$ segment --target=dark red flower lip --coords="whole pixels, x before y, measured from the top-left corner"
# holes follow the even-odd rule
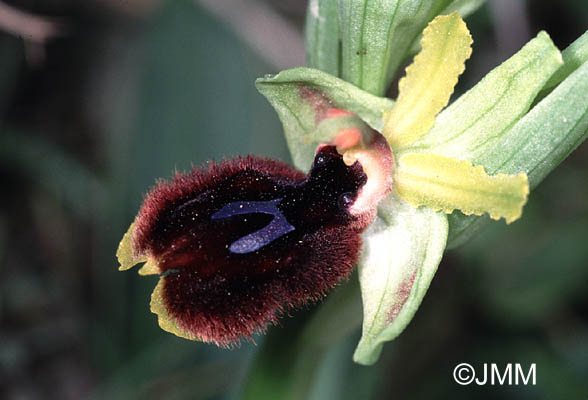
[[[370,217],[350,212],[368,178],[358,162],[348,166],[333,146],[321,146],[308,176],[281,162],[253,157],[239,158],[195,170],[188,174],[177,174],[170,182],[160,181],[146,197],[136,219],[123,239],[118,254],[122,271],[140,262],[146,262],[139,272],[143,274],[161,274],[160,279],[152,295],[151,308],[163,329],[182,337],[230,347],[275,323],[284,312],[318,300],[340,281],[347,278],[358,259],[361,246],[360,234],[371,221]]]
[[[208,165],[188,173],[177,173],[171,181],[161,181],[147,194],[136,218],[121,242],[117,255],[123,271],[140,262],[145,263],[139,271],[141,275],[160,274],[160,279],[152,295],[151,307],[163,329],[184,338],[214,343],[222,347],[236,346],[242,339],[251,340],[255,333],[262,332],[288,310],[317,301],[339,282],[347,278],[358,260],[362,242],[360,234],[375,218],[377,204],[390,190],[393,159],[386,141],[380,134],[370,129],[364,131],[351,128],[339,131],[332,143],[318,146],[312,166],[307,176],[282,162],[250,156]],[[330,117],[348,116],[347,112]]]

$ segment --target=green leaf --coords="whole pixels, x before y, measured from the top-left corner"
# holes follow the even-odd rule
[[[317,143],[309,139],[308,135],[314,132],[319,122],[318,118],[321,107],[333,107],[343,109],[354,113],[373,128],[380,131],[383,127],[382,112],[392,107],[394,103],[389,99],[377,97],[365,92],[346,82],[331,75],[315,69],[307,68],[296,68],[284,71],[276,75],[263,77],[256,81],[256,87],[265,96],[275,109],[283,125],[287,142],[295,165],[302,170],[307,170],[311,165]]]
[[[454,158],[468,160],[477,165],[481,156],[488,151],[499,138],[528,111],[534,99],[549,78],[562,64],[561,54],[545,32],[540,32],[537,37],[529,42],[517,53],[487,75],[476,85],[439,114],[433,128],[405,151],[434,153]]]
[[[588,62],[586,62],[566,79],[497,141],[478,162],[484,165],[489,173],[512,173],[516,171],[527,172],[531,189],[535,187],[576,148],[588,137]],[[457,214],[450,216],[451,231],[450,236],[450,247],[455,247],[465,242],[476,231],[485,225],[487,221]]]
[[[381,96],[385,93],[395,73],[405,59],[414,40],[421,32],[429,20],[433,0],[339,0],[339,22],[342,48],[341,59],[341,75],[343,79],[373,94]]]
[[[379,356],[384,342],[392,340],[404,330],[417,310],[426,292],[439,264],[445,247],[448,227],[446,216],[426,208],[413,208],[397,198],[390,196],[380,204],[377,220],[368,229],[364,235],[364,249],[359,265],[359,273],[364,313],[362,336],[354,355],[354,360],[360,364],[369,365],[375,363]]]
[[[307,10],[305,30],[305,35],[307,54],[307,64],[311,67],[321,70],[335,76],[339,76],[340,70],[340,51],[339,28],[337,4],[338,0],[310,0],[308,4]]]

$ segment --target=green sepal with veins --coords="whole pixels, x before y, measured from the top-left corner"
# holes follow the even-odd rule
[[[314,152],[320,141],[312,140],[312,135],[321,120],[321,110],[328,108],[337,108],[354,113],[372,128],[380,131],[383,126],[382,113],[386,110],[392,108],[394,102],[389,99],[375,96],[363,91],[351,84],[319,70],[301,67],[283,71],[276,75],[270,75],[260,78],[256,82],[257,89],[265,96],[276,111],[283,125],[287,142],[295,166],[304,171],[308,170],[314,158]]]

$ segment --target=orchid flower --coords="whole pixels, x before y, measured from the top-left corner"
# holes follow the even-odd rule
[[[405,329],[420,305],[447,247],[461,244],[491,219],[504,219],[507,224],[519,219],[530,191],[588,136],[588,37],[586,33],[562,55],[544,31],[447,107],[448,103],[471,52],[472,37],[458,12],[422,7],[365,7],[362,1],[313,0],[309,5],[306,34],[311,68],[296,68],[258,79],[257,88],[271,103],[281,119],[296,170],[284,163],[255,157],[239,158],[177,174],[170,182],[162,181],[148,193],[138,215],[121,242],[117,255],[123,271],[144,262],[138,273],[161,275],[150,304],[162,328],[179,336],[229,347],[264,330],[286,312],[323,298],[330,289],[349,277],[357,263],[363,308],[363,333],[353,359],[362,365],[375,363],[385,342],[394,339]],[[433,19],[422,32],[419,51],[400,82],[396,102],[383,96],[405,54],[410,52],[423,24],[431,14],[445,13]]]

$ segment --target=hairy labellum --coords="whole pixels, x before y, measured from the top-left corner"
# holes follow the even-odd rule
[[[140,274],[162,274],[152,297],[152,311],[158,314],[162,328],[187,338],[229,346],[238,342],[241,337],[249,338],[258,331],[262,331],[285,311],[319,299],[338,282],[349,275],[358,258],[361,247],[360,234],[374,218],[374,211],[360,213],[352,208],[368,179],[359,162],[347,165],[334,146],[320,146],[308,176],[281,162],[253,157],[241,158],[176,176],[171,182],[162,182],[148,194],[134,223],[121,243],[118,254],[122,269],[127,269],[138,262],[147,261]]]

